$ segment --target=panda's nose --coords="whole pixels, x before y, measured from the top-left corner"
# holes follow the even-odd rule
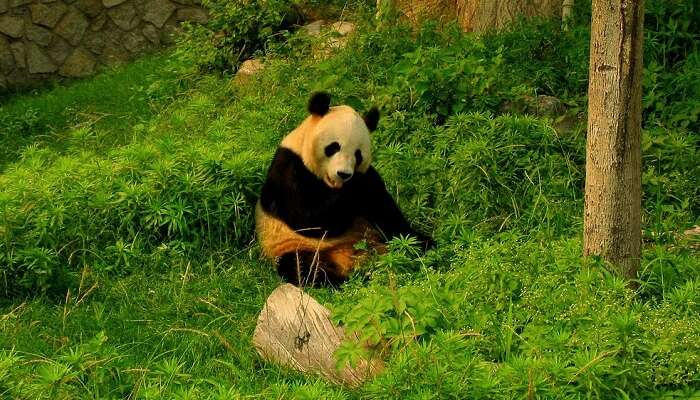
[[[353,175],[352,173],[348,173],[340,171],[338,171],[337,174],[340,178],[344,181],[348,180]]]

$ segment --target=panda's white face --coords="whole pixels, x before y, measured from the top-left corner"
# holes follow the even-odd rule
[[[333,189],[339,189],[354,176],[355,172],[365,172],[371,163],[371,151],[369,131],[362,117],[349,107],[341,106],[332,108],[330,112],[323,117],[314,128],[313,143],[314,173]]]

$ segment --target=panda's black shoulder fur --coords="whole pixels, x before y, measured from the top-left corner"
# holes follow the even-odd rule
[[[263,210],[283,221],[293,229],[306,236],[313,237],[320,237],[325,234],[329,236],[337,236],[349,229],[357,215],[356,200],[359,196],[360,187],[359,183],[364,177],[358,174],[339,190],[334,190],[330,188],[307,169],[302,160],[295,152],[283,147],[279,147],[268,172],[267,178],[262,190],[260,199]]]
[[[341,189],[331,189],[306,168],[300,156],[287,148],[279,147],[270,166],[260,197],[261,206],[265,212],[283,221],[292,229],[307,237],[337,237],[347,231],[358,217],[363,217],[378,228],[388,238],[402,234],[415,236],[422,240],[426,238],[413,230],[388,192],[380,176],[372,166],[364,173],[357,172]]]

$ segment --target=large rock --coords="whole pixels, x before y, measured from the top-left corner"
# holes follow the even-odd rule
[[[137,15],[137,11],[131,3],[125,3],[118,6],[109,9],[107,12],[109,16],[116,25],[123,30],[128,31],[136,27],[139,23],[139,19]]]
[[[24,26],[24,22],[21,17],[9,16],[2,16],[0,19],[0,32],[5,34],[13,38],[21,38],[23,34]]]
[[[26,54],[25,47],[23,42],[14,42],[10,44],[10,45],[16,64],[18,68],[26,68]]]
[[[532,96],[527,95],[512,101],[504,101],[499,107],[499,113],[522,113],[555,118],[565,113],[566,112],[566,108],[558,98],[551,96],[544,95]]]
[[[151,0],[146,4],[145,9],[144,20],[150,22],[158,28],[162,28],[172,14],[177,8],[174,4],[167,0]]]
[[[176,24],[167,24],[162,28],[161,35],[161,42],[166,45],[170,45],[174,44],[177,36],[181,31]]]
[[[249,81],[251,77],[264,69],[264,65],[263,62],[257,59],[250,59],[243,62],[239,68],[234,78],[234,82],[241,84]]]
[[[119,5],[125,2],[127,0],[102,0],[102,5],[103,3],[104,7],[109,8]]]
[[[46,27],[53,28],[69,8],[61,2],[56,2],[49,5],[37,3],[30,6],[32,22]]]
[[[243,62],[240,67],[238,71],[239,74],[249,75],[253,75],[263,70],[264,69],[264,65],[262,61],[257,59],[250,59]]]
[[[50,44],[53,35],[51,31],[47,29],[37,25],[31,25],[27,26],[26,33],[26,38],[44,47],[48,46]]]
[[[4,37],[0,36],[0,72],[6,74],[13,70],[15,66],[15,62],[13,53],[8,41]]]
[[[100,14],[103,8],[101,0],[78,0],[75,4],[75,6],[90,17],[94,17]]]
[[[47,53],[56,63],[58,65],[62,64],[65,60],[71,53],[73,49],[71,45],[64,39],[56,35],[54,35],[52,42],[47,49]]]
[[[160,33],[152,24],[146,23],[143,28],[142,31],[143,35],[153,44],[156,45],[160,44]]]
[[[59,74],[66,77],[84,77],[93,74],[95,69],[96,61],[88,51],[82,48],[76,48],[74,52],[69,56],[59,70]]]
[[[130,54],[121,46],[105,46],[102,53],[102,60],[107,63],[112,64],[117,64],[122,63],[129,60]]]
[[[538,95],[535,102],[534,107],[534,111],[536,115],[554,117],[560,115],[566,111],[565,107],[562,103],[558,98],[552,96],[542,95]]]
[[[19,7],[30,3],[34,0],[10,0],[10,8],[14,8]]]
[[[90,51],[95,54],[101,54],[105,44],[104,36],[102,32],[95,32],[86,36],[83,42],[83,46]]]
[[[125,61],[129,59],[130,55],[124,48],[122,44],[123,42],[122,32],[116,29],[104,31],[105,45],[102,51],[102,60],[107,63],[117,63]]]
[[[102,30],[106,23],[108,18],[106,14],[102,13],[92,20],[90,27],[90,31],[96,32]]]
[[[26,55],[28,71],[33,74],[38,73],[50,73],[55,72],[57,68],[53,61],[45,54],[39,46],[33,43],[28,43],[26,47]]]
[[[69,11],[57,25],[54,31],[59,35],[68,41],[71,45],[75,46],[79,44],[89,24],[88,20],[82,12],[75,8],[71,8]]]
[[[339,22],[336,22],[331,25],[331,29],[335,32],[336,32],[342,36],[345,36],[354,31],[355,31],[356,27],[353,23],[341,21],[337,21]]]
[[[321,31],[321,29],[325,23],[325,21],[323,20],[319,20],[312,22],[305,25],[300,28],[301,30],[302,31],[311,36],[315,37],[320,35]]]
[[[328,39],[327,46],[333,49],[341,48],[345,46],[347,42],[347,37],[350,33],[354,32],[356,28],[355,25],[349,22],[344,22],[340,21],[332,24],[331,27],[331,32],[333,32],[337,35]]]
[[[334,352],[345,342],[349,341],[358,344],[362,341],[359,333],[346,333],[344,328],[332,323],[330,310],[325,307],[301,289],[290,284],[282,284],[271,293],[260,312],[252,340],[253,345],[263,359],[289,367],[305,373],[317,374],[334,383],[350,387],[357,387],[381,371],[383,364],[379,359],[356,358],[354,366],[349,365],[339,366]]]
[[[136,31],[130,32],[124,35],[123,44],[128,51],[132,53],[137,53],[141,52],[146,49],[148,43],[146,38]]]
[[[10,73],[6,76],[7,82],[10,87],[17,87],[35,83],[37,82],[37,78],[39,78],[42,76],[34,75],[30,75],[26,73],[26,70],[20,69],[15,69]]]
[[[207,22],[208,18],[207,13],[203,9],[199,8],[182,8],[177,11],[176,17],[177,21],[188,21],[203,24]]]

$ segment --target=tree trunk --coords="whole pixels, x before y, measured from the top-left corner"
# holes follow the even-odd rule
[[[562,0],[456,0],[456,6],[458,19],[462,28],[467,31],[483,31],[491,29],[500,29],[513,22],[521,17],[557,17],[561,15],[562,9]]]
[[[584,255],[601,255],[615,266],[621,275],[630,278],[635,277],[640,264],[641,248],[641,98],[643,23],[643,0],[593,0],[589,80],[589,95],[584,225]]]
[[[456,17],[455,0],[383,0],[384,7],[389,8],[395,11],[398,11],[400,15],[414,24],[418,24],[425,19],[433,19],[442,22],[453,21]]]
[[[443,22],[456,19],[465,31],[482,31],[502,28],[520,17],[558,17],[562,15],[562,0],[378,0],[378,15],[385,13],[385,9],[392,8],[399,12],[399,14],[416,24],[427,17]]]
[[[574,0],[563,0],[561,13],[562,25],[563,30],[568,30],[570,20],[572,16],[573,8],[574,4]]]

